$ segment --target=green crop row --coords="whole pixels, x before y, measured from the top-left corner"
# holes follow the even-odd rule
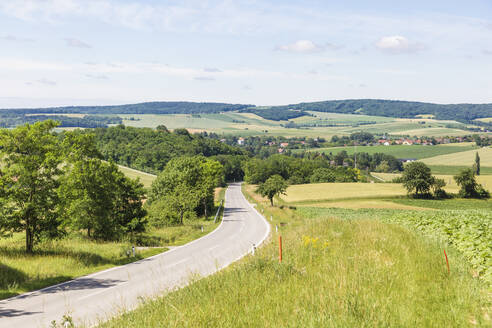
[[[385,221],[397,223],[413,227],[427,235],[435,237],[446,243],[451,244],[462,253],[481,277],[488,282],[492,284],[492,213],[489,211],[469,210],[467,211],[459,210],[453,211],[441,211],[431,212],[427,211],[419,212],[401,212],[388,216],[381,217]]]

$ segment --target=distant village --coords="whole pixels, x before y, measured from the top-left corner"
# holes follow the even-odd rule
[[[340,139],[343,143],[337,142],[328,142],[322,138],[292,138],[288,139],[283,137],[278,138],[272,137],[262,140],[261,145],[271,147],[277,147],[277,153],[283,153],[289,149],[317,148],[321,147],[350,146],[380,146],[403,145],[416,145],[429,146],[443,144],[470,142],[476,142],[478,138],[486,140],[491,140],[485,136],[466,136],[444,137],[404,137],[386,136],[370,141],[362,141],[346,139]],[[254,139],[254,143],[258,144],[258,137],[234,137],[234,143],[240,146],[252,145],[252,139]],[[219,141],[226,143],[231,143],[231,140],[223,138]]]

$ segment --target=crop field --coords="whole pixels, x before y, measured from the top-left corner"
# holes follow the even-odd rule
[[[476,244],[468,240],[476,240],[477,232],[490,230],[490,212],[477,211],[468,218],[460,212],[452,211],[452,215],[440,210],[420,211],[393,209],[357,210],[298,207],[297,210],[270,206],[268,200],[248,192],[250,199],[254,199],[259,209],[268,217],[273,216],[272,224],[280,227],[277,234],[273,229],[271,242],[258,249],[255,256],[250,256],[215,275],[196,281],[191,285],[157,299],[146,301],[141,307],[104,323],[102,327],[348,327],[490,327],[492,314],[488,285],[485,280],[472,277],[486,274],[480,269],[484,258],[490,251],[485,248],[490,242],[490,234],[482,236]],[[283,262],[278,264],[278,233],[283,238]],[[443,255],[444,246],[449,257],[451,266],[449,275]],[[466,227],[462,233],[455,233],[463,220]],[[255,186],[245,186],[245,190],[253,190]],[[417,224],[422,220],[426,223],[422,228]]]
[[[334,135],[346,135],[359,131],[365,131],[377,134],[389,133],[403,135],[422,135],[437,136],[470,134],[472,132],[456,129],[449,129],[444,126],[449,123],[457,123],[453,121],[439,121],[431,119],[398,119],[386,117],[361,115],[314,112],[308,112],[316,116],[305,116],[289,120],[295,123],[308,126],[300,128],[287,128],[281,127],[288,121],[276,121],[268,120],[251,113],[225,112],[227,113],[193,115],[189,114],[166,114],[160,115],[122,114],[116,115],[123,118],[123,124],[136,127],[149,127],[154,128],[160,125],[164,125],[170,129],[181,128],[186,128],[193,132],[207,131],[222,134],[232,134],[246,136],[268,134],[288,137],[297,136],[320,137],[329,138]],[[334,125],[336,126],[318,127],[314,125]]]
[[[317,184],[312,184],[292,185],[288,187],[286,194],[281,196],[282,200],[288,203],[316,202],[322,200],[331,200],[353,198],[370,198],[400,196],[406,195],[406,191],[401,184],[381,183],[321,183]]]
[[[430,158],[426,158],[423,162],[429,165],[438,165],[463,166],[469,166],[471,167],[474,163],[475,158],[477,151],[480,157],[480,162],[482,167],[492,167],[492,147],[487,147],[474,150],[469,150],[464,152],[444,154]],[[467,147],[462,147],[465,149]]]
[[[460,170],[466,169],[472,167],[470,166],[462,166],[440,165],[427,165],[430,167],[433,174],[448,175],[454,175],[458,174]],[[492,167],[483,167],[482,165],[481,170],[481,175],[492,175]]]
[[[437,178],[441,178],[445,181],[446,185],[444,189],[448,192],[452,193],[456,193],[459,191],[459,187],[453,178],[453,175],[434,174]],[[476,176],[477,182],[483,185],[487,189],[492,190],[492,175],[479,175],[481,176]],[[402,175],[399,173],[371,173],[371,175],[375,176],[385,181],[390,181],[395,178]]]
[[[319,148],[312,148],[307,151],[319,152],[327,154],[331,153],[336,154],[341,151],[345,150],[350,156],[356,152],[365,152],[370,154],[379,153],[383,153],[395,156],[397,158],[415,158],[420,159],[438,156],[438,155],[451,154],[455,154],[459,157],[459,153],[473,150],[478,148],[472,145],[462,146],[448,146],[438,145],[434,146],[412,145],[392,145],[388,146],[361,146]]]

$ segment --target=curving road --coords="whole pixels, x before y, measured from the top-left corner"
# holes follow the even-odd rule
[[[37,291],[0,301],[0,328],[48,327],[52,320],[60,321],[64,314],[70,314],[77,324],[92,325],[113,315],[119,311],[131,309],[137,306],[141,297],[151,297],[187,284],[191,277],[197,274],[201,276],[209,275],[237,260],[252,251],[252,244],[260,245],[270,233],[270,226],[244,197],[239,183],[230,184],[226,192],[224,217],[219,227],[208,235],[182,246],[161,254],[123,266],[109,269]]]

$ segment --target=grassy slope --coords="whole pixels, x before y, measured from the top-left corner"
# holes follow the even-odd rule
[[[119,170],[124,173],[128,178],[134,179],[139,178],[141,183],[143,184],[145,188],[149,188],[156,177],[155,175],[143,172],[133,169],[120,165],[118,165]]]
[[[318,212],[316,216],[288,209],[270,208],[265,200],[253,195],[265,211],[265,215],[274,217],[273,224],[285,223],[281,227],[284,244],[284,260],[282,264],[277,263],[277,234],[273,232],[273,241],[258,251],[255,257],[248,256],[238,264],[217,274],[199,281],[178,291],[148,302],[135,311],[129,312],[102,325],[102,327],[340,327],[446,327],[487,326],[491,323],[484,318],[485,307],[489,306],[484,295],[484,285],[469,275],[467,265],[452,248],[447,250],[452,261],[452,273],[448,276],[439,243],[423,237],[412,230],[396,225],[383,223],[371,217],[349,220],[335,213],[325,214]]]

